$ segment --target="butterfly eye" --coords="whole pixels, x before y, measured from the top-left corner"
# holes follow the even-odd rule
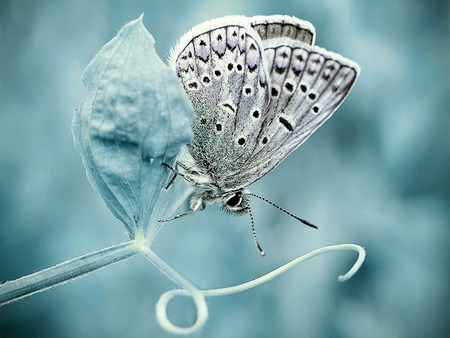
[[[229,199],[227,200],[226,204],[231,207],[234,207],[241,203],[242,197],[240,194],[237,193]]]

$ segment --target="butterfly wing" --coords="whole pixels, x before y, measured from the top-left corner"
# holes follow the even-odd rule
[[[299,42],[289,41],[283,41],[277,40],[268,45],[265,51],[265,60],[271,67],[269,78],[270,98],[265,120],[257,137],[256,146],[252,151],[252,156],[241,169],[239,181],[249,185],[265,175],[272,170],[288,155],[299,146],[333,114],[348,94],[356,80],[360,71],[359,67],[356,63],[337,54],[315,46],[310,46]],[[227,177],[230,182],[234,181],[234,177]]]
[[[336,54],[314,46],[314,29],[311,24],[301,20],[284,16],[244,18],[237,15],[209,21],[195,27],[181,39],[171,56],[171,61],[193,105],[196,115],[193,125],[194,137],[188,148],[199,169],[206,174],[224,191],[245,187],[267,174],[332,115],[347,95],[359,72],[357,64]]]
[[[288,38],[295,41],[299,41],[310,45],[314,45],[315,39],[315,28],[310,22],[289,16],[281,15],[276,15],[272,16],[255,16],[248,19],[252,28],[256,30],[260,37],[263,44],[262,46],[264,50],[268,44],[273,44],[274,41],[281,40],[284,38]]]
[[[217,186],[225,190],[236,188],[226,184],[225,178],[235,176],[251,156],[251,152],[256,145],[256,137],[265,118],[269,101],[267,78],[268,71],[263,62],[262,42],[258,34],[248,23],[248,19],[244,17],[234,16],[209,21],[195,27],[182,38],[172,53],[171,61],[182,84],[191,101],[196,114],[193,124],[194,139],[187,147],[200,170],[211,177]]]

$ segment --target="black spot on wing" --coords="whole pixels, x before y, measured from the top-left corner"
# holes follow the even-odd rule
[[[189,83],[188,86],[190,89],[197,89],[198,87],[198,83],[194,81],[194,82]]]
[[[227,108],[233,113],[235,113],[235,109],[232,105],[228,103],[224,103],[223,106],[223,107]]]
[[[294,89],[293,84],[292,84],[288,82],[286,82],[285,87],[289,92],[293,92]]]
[[[282,74],[285,72],[286,68],[282,68],[282,67],[275,66],[275,72],[281,75]]]
[[[280,116],[279,119],[280,123],[283,124],[284,127],[289,131],[293,131],[293,127],[291,123],[284,118]]]
[[[248,68],[251,73],[255,71],[257,67],[257,64],[252,65],[254,66],[248,66]]]

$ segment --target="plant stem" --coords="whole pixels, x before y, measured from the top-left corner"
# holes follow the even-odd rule
[[[244,291],[255,287],[267,282],[289,270],[293,267],[310,259],[325,253],[332,252],[349,250],[358,252],[358,258],[350,270],[346,274],[338,276],[338,281],[343,282],[351,278],[359,269],[363,263],[366,255],[365,251],[361,246],[353,244],[340,244],[320,248],[312,251],[295,259],[272,271],[262,276],[251,281],[234,286],[217,289],[205,290],[199,291],[205,296],[221,296],[228,295]]]
[[[204,295],[191,283],[169,266],[148,247],[142,247],[142,254],[150,261],[163,273],[170,279],[184,289],[178,291],[184,291],[193,298],[197,311],[197,318],[194,324],[189,327],[180,327],[175,325],[168,319],[166,309],[169,301],[171,300],[172,296],[166,293],[161,296],[157,304],[156,311],[157,319],[162,328],[172,333],[185,335],[186,334],[190,334],[197,331],[204,325],[208,318],[208,307],[207,307]]]
[[[136,248],[134,240],[112,246],[69,260],[51,267],[0,285],[0,306],[65,283],[106,266],[133,256],[139,252]]]
[[[253,280],[235,286],[216,289],[202,290],[197,290],[205,297],[230,295],[244,291],[253,288],[269,281],[280,275],[295,266],[305,261],[325,253],[340,251],[356,251],[358,254],[358,258],[349,271],[345,274],[338,277],[338,281],[343,282],[349,279],[359,270],[365,259],[366,253],[363,247],[355,244],[340,244],[320,248],[312,251],[293,260],[266,274]],[[157,304],[157,315],[159,315],[158,311],[166,311],[167,304],[174,296],[193,296],[189,290],[173,289],[163,294]]]
[[[353,244],[340,244],[317,249],[293,260],[265,275],[248,282],[235,286],[218,289],[204,290],[199,290],[186,281],[157,256],[148,248],[142,250],[145,256],[170,278],[185,289],[177,289],[168,291],[162,295],[158,301],[156,308],[157,319],[162,327],[171,333],[182,334],[190,333],[194,332],[202,326],[208,315],[204,296],[223,296],[244,291],[262,284],[280,275],[296,265],[319,255],[329,252],[341,251],[348,250],[358,252],[358,258],[350,270],[345,274],[339,276],[338,280],[342,282],[351,278],[358,270],[364,261],[366,255],[365,251],[361,246]],[[197,307],[197,320],[195,324],[188,328],[183,328],[173,325],[167,317],[167,306],[171,299],[176,296],[192,296]],[[205,317],[200,319],[201,315]]]

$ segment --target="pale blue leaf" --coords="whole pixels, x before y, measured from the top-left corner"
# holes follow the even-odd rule
[[[80,107],[75,113],[73,124],[74,143],[83,160],[89,180],[95,189],[99,192],[114,215],[124,223],[130,236],[134,238],[137,228],[147,230],[150,223],[156,225],[158,217],[162,217],[168,207],[172,206],[171,211],[176,207],[172,198],[177,184],[167,191],[163,189],[168,179],[169,171],[162,163],[173,163],[182,146],[190,141],[192,137],[191,125],[194,114],[190,104],[174,73],[156,54],[153,38],[143,25],[142,17],[125,25],[113,39],[103,47],[90,63],[83,74],[83,79],[86,89],[84,97]],[[165,200],[159,201],[162,192]]]

